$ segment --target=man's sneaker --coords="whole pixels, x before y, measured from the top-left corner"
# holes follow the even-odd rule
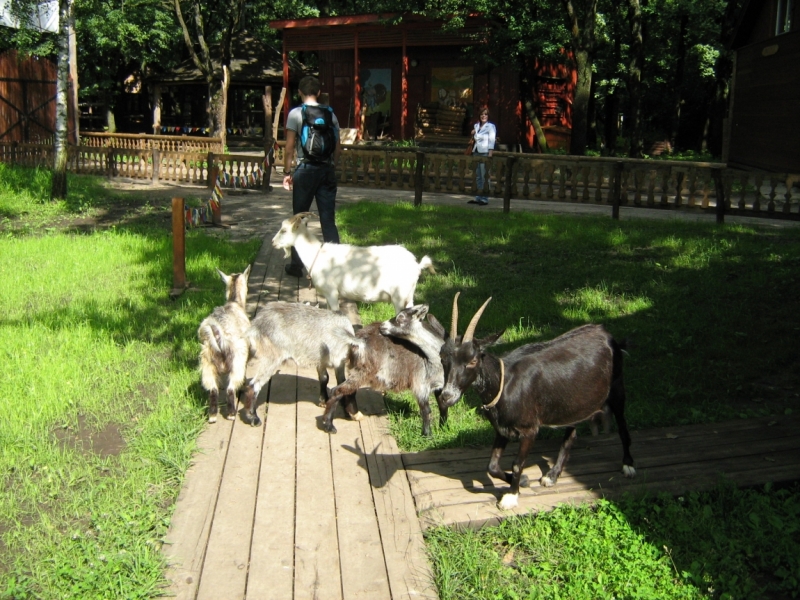
[[[292,264],[286,264],[285,267],[285,271],[288,275],[299,278],[303,277],[303,269]]]

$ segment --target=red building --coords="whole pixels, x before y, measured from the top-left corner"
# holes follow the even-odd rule
[[[464,145],[479,107],[487,105],[498,130],[499,144],[504,148],[530,150],[533,146],[533,130],[524,108],[524,96],[536,100],[538,118],[548,138],[557,147],[568,144],[574,76],[565,70],[535,63],[534,90],[522,90],[520,73],[511,66],[491,66],[468,59],[462,50],[465,46],[488,43],[486,21],[478,16],[468,18],[463,28],[456,32],[443,32],[441,22],[415,16],[406,16],[398,23],[395,15],[374,14],[271,22],[271,27],[283,31],[284,73],[285,88],[289,81],[288,51],[317,51],[319,58],[319,74],[323,92],[327,94],[342,127],[356,129],[360,138],[373,139],[378,138]]]

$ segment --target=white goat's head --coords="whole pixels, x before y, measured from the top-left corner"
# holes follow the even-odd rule
[[[291,249],[295,244],[297,237],[306,231],[308,219],[316,215],[310,212],[303,212],[295,215],[283,221],[280,229],[273,238],[272,243],[274,248],[284,250],[285,258],[291,257]]]

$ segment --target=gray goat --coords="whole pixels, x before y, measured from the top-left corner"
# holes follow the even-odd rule
[[[225,294],[226,304],[215,308],[209,316],[201,322],[198,331],[201,348],[199,359],[202,387],[209,392],[208,423],[213,423],[217,420],[219,388],[227,377],[227,419],[235,419],[236,395],[244,382],[249,350],[245,334],[250,324],[246,311],[246,303],[250,265],[243,273],[227,275],[217,268],[217,270],[226,288]]]
[[[253,373],[245,390],[244,420],[254,426],[262,424],[256,413],[256,400],[260,391],[285,361],[292,360],[300,367],[316,368],[320,386],[320,403],[324,404],[328,399],[328,368],[334,368],[338,385],[345,380],[345,363],[352,344],[360,345],[349,319],[341,314],[304,304],[276,301],[266,305],[258,312],[246,334],[252,354],[247,368]],[[355,409],[354,398],[351,394],[345,400],[345,407],[351,418],[359,421],[363,415]]]

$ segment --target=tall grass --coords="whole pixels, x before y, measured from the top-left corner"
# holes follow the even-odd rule
[[[144,598],[157,596],[164,582],[160,544],[204,419],[204,397],[198,386],[196,326],[223,298],[223,287],[213,268],[237,272],[253,259],[260,243],[233,244],[193,232],[187,235],[187,275],[195,288],[173,302],[167,297],[171,281],[171,240],[166,232],[140,227],[134,230],[116,229],[85,235],[52,234],[32,226],[33,235],[0,236],[0,354],[4,367],[0,391],[0,598]],[[31,205],[27,197],[19,205]]]

